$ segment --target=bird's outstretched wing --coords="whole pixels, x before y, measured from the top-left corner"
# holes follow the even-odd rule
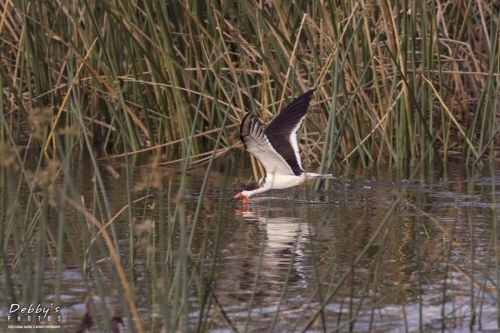
[[[266,135],[263,127],[256,115],[250,112],[243,118],[240,128],[240,137],[247,151],[251,153],[256,158],[259,160],[266,170],[266,174],[276,174],[293,175],[294,173],[283,157],[273,148]]]
[[[301,162],[297,140],[297,132],[305,117],[313,92],[314,94],[315,88],[303,94],[294,100],[278,114],[274,120],[269,124],[264,133],[274,149],[286,162],[288,164],[295,175],[301,175],[304,171]]]

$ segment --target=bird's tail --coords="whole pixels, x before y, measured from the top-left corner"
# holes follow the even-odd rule
[[[331,175],[333,174],[324,174],[312,173],[306,172],[305,175],[305,177],[310,179],[319,178],[336,178]]]

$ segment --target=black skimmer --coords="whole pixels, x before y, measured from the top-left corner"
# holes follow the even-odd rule
[[[258,181],[246,185],[243,190],[232,199],[243,198],[243,202],[247,203],[250,196],[273,189],[283,189],[297,186],[308,179],[321,178],[332,178],[332,174],[321,174],[305,172],[302,166],[297,141],[297,132],[305,117],[314,89],[303,94],[293,101],[277,115],[265,130],[256,115],[250,112],[243,118],[240,128],[240,137],[247,151],[260,161],[265,170],[265,176]]]

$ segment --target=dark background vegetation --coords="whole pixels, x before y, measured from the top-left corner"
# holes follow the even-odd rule
[[[170,148],[178,153],[185,151],[187,138],[193,138],[189,154],[195,159],[214,149],[223,153],[238,143],[238,124],[246,111],[253,110],[267,121],[296,95],[311,88],[317,88],[301,143],[308,146],[309,158],[320,162],[322,169],[359,157],[365,164],[381,162],[395,164],[423,157],[445,161],[451,155],[457,155],[470,164],[489,156],[493,159],[499,139],[498,129],[500,53],[499,48],[499,6],[493,1],[449,2],[423,1],[293,1],[289,2],[239,1],[8,1],[3,3],[1,27],[1,104],[3,112],[0,139],[10,145],[26,144],[55,149],[54,135],[65,135],[71,144],[112,154],[141,151],[149,147],[163,151]]]

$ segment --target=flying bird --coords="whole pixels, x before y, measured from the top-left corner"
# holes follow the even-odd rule
[[[276,116],[274,120],[265,128],[253,112],[249,112],[243,119],[240,126],[240,137],[247,151],[251,153],[263,165],[266,175],[257,182],[250,183],[239,193],[233,199],[243,198],[243,203],[247,203],[249,197],[255,194],[265,192],[271,189],[283,189],[297,186],[309,179],[320,178],[333,178],[331,174],[322,174],[305,172],[301,162],[297,140],[297,132],[305,117],[314,89],[303,94],[294,100]]]

